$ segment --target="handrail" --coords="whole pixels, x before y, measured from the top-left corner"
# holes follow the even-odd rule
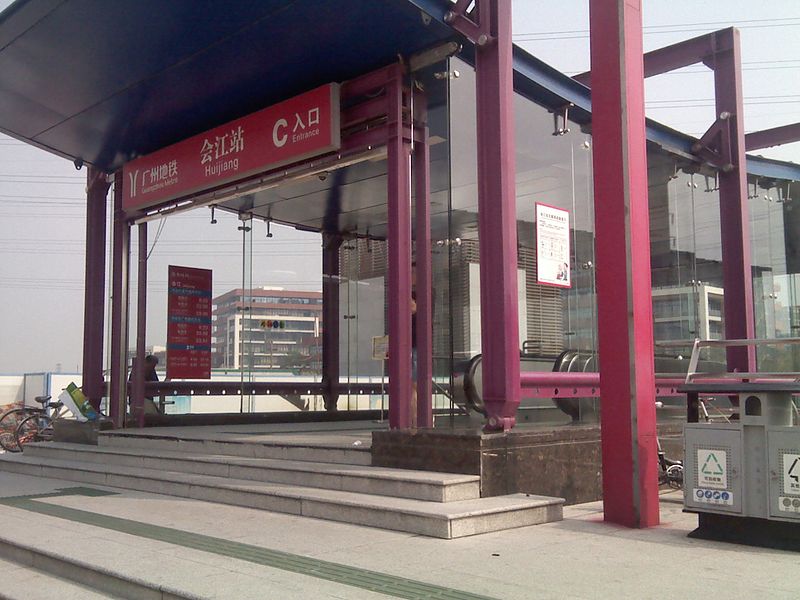
[[[699,360],[700,349],[704,347],[727,347],[778,345],[793,345],[800,344],[800,338],[771,338],[749,339],[717,340],[703,340],[696,338],[693,343],[692,352],[684,384],[688,384],[697,377],[709,374],[697,373],[697,367]],[[711,374],[713,378],[734,379],[773,378],[782,379],[800,379],[800,372],[736,372],[715,373]]]

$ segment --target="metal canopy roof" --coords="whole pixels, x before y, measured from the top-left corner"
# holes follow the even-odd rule
[[[72,159],[77,158],[111,172],[135,156],[143,155],[322,84],[348,79],[458,36],[442,19],[451,2],[445,0],[158,0],[18,0],[0,15],[0,132]],[[514,57],[516,91],[548,107],[574,103],[572,115],[579,123],[590,120],[590,90],[516,47]],[[687,153],[694,139],[648,119],[647,138],[673,152]],[[800,165],[750,156],[747,169],[756,175],[800,179]],[[471,47],[465,43],[465,58],[470,59]]]
[[[438,18],[430,19],[421,7],[441,17],[448,4],[447,0],[275,0],[143,0],[110,2],[102,0],[18,0],[0,15],[0,131],[63,156],[80,159],[108,172],[121,167],[122,163],[330,81],[343,81],[390,63],[453,37],[455,32]]]

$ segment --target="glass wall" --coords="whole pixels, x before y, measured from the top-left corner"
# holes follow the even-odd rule
[[[516,200],[521,351],[531,357],[554,359],[566,349],[591,350],[596,346],[596,316],[594,286],[594,222],[591,177],[591,139],[574,124],[566,135],[554,136],[553,116],[547,110],[519,95],[515,95],[516,183]],[[480,353],[480,324],[478,219],[475,90],[474,70],[463,62],[454,59],[454,66],[461,76],[451,82],[451,92],[455,100],[451,103],[452,167],[452,237],[460,239],[460,244],[453,249],[453,262],[450,280],[454,314],[454,351],[456,356],[467,357]],[[569,216],[569,232],[571,287],[559,287],[540,282],[537,273],[536,230],[536,204],[543,204],[566,211]]]
[[[341,235],[339,293],[340,381],[351,384],[386,382],[386,364],[372,354],[372,340],[387,335],[386,160],[379,154],[353,165],[291,181],[232,200],[210,225],[206,208],[171,218],[163,234],[151,233],[154,249],[150,285],[162,278],[168,263],[214,269],[215,322],[213,363],[215,380],[257,381],[321,381],[321,231]],[[598,361],[595,242],[591,135],[573,121],[557,132],[552,112],[517,93],[514,97],[520,354],[523,370],[597,371]],[[481,353],[475,81],[474,69],[457,58],[415,74],[428,96],[430,147],[435,407],[448,408],[457,377]],[[720,200],[714,171],[651,145],[647,150],[656,371],[674,373],[685,369],[692,340],[723,338],[725,322],[720,231]],[[752,178],[748,187],[757,336],[800,336],[800,209],[795,210],[796,183]],[[569,285],[542,277],[538,262],[537,205],[555,209],[568,218],[564,263]],[[238,398],[191,400],[192,410],[207,412],[322,409],[321,395],[252,397],[243,392]],[[799,349],[758,354],[761,369],[800,369]],[[339,400],[340,409],[378,408],[381,395],[344,395]],[[156,307],[148,320],[149,338],[159,344],[166,329],[166,315]],[[530,413],[553,413],[550,399],[526,399],[522,405]],[[581,418],[593,418],[596,400],[579,401]],[[302,231],[275,225],[272,219],[297,224]]]
[[[580,354],[587,370],[592,370],[597,341],[593,204],[592,197],[592,138],[573,122],[569,124],[569,132],[555,136],[553,113],[516,93],[514,100],[516,160],[516,206],[518,249],[518,287],[520,351],[522,371],[551,371],[564,353]],[[454,368],[456,372],[481,351],[481,329],[480,308],[475,85],[474,70],[464,62],[453,58],[451,68],[461,75],[451,81],[451,113],[452,191],[451,238],[459,241],[451,247],[449,281],[451,298]],[[537,204],[558,209],[568,216],[569,223],[566,261],[570,279],[570,286],[558,285],[539,276],[537,260]],[[530,413],[554,411],[549,399],[523,399],[523,407]]]
[[[751,230],[750,234],[756,338],[800,337],[800,323],[797,318],[800,307],[800,299],[797,294],[799,273],[797,236],[799,221],[795,201],[792,195],[796,189],[796,183],[755,177],[751,176],[748,181],[748,196]],[[800,351],[797,347],[764,346],[757,351],[758,369],[766,371],[800,371]]]
[[[568,354],[583,371],[597,371],[597,314],[595,284],[594,216],[591,136],[573,122],[566,123],[569,132],[556,132],[552,112],[517,93],[514,98],[520,335],[522,369],[558,370],[558,357]],[[693,339],[724,339],[725,335],[724,293],[720,228],[720,199],[715,170],[648,144],[648,168],[652,282],[656,372],[677,373],[686,371]],[[450,247],[449,279],[454,367],[480,353],[480,319],[475,82],[474,69],[462,61],[453,58],[451,68],[461,76],[450,79],[452,182],[450,237],[459,241]],[[793,212],[792,185],[788,182],[751,179],[749,200],[757,336],[766,337],[800,336],[800,274],[800,243],[794,240],[800,225],[800,211]],[[569,287],[556,287],[540,281],[537,270],[536,204],[544,204],[567,212],[569,220]],[[798,351],[760,352],[759,362],[761,369],[797,366]],[[709,369],[724,369],[725,352],[708,352],[703,356]],[[536,401],[523,401],[523,407],[537,405]]]

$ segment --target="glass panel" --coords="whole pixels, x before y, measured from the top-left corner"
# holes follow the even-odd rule
[[[594,370],[593,361],[588,359],[596,352],[596,299],[594,283],[594,216],[593,212],[591,139],[575,123],[569,123],[570,133],[554,136],[553,115],[544,108],[516,93],[514,99],[516,158],[516,205],[518,245],[518,272],[521,366],[524,371],[552,371],[559,355],[566,350],[580,351],[585,359],[580,370]],[[481,351],[479,273],[475,84],[474,70],[462,61],[453,60],[461,76],[451,82],[452,194],[451,239],[459,238],[461,242],[451,253],[450,285],[454,357],[463,364]],[[569,288],[540,282],[537,267],[536,204],[543,204],[563,210],[569,215],[569,255],[565,260],[571,279]],[[524,399],[520,420],[561,419],[562,413],[553,414],[550,399]]]
[[[651,265],[656,373],[685,373],[693,339],[719,339],[723,337],[724,326],[719,207],[719,199],[715,176],[699,174],[680,164],[676,158],[662,151],[650,150],[648,154],[648,167],[651,247]],[[724,360],[724,353],[718,350],[703,357]],[[685,346],[674,346],[677,341],[685,341]]]
[[[448,61],[434,67],[432,72],[422,78],[428,97],[428,127],[429,131],[431,242],[432,246],[431,267],[433,312],[432,365],[433,384],[432,389],[432,401],[434,410],[449,410],[453,415],[455,408],[452,397],[454,367],[452,339],[452,319],[450,285],[451,251],[462,241],[456,236],[452,236],[450,135],[450,83],[454,77],[457,66]]]
[[[240,369],[240,379],[242,387],[240,397],[240,412],[253,412],[254,396],[247,392],[247,385],[253,381],[256,358],[257,328],[251,317],[252,313],[253,253],[252,219],[241,220],[238,229],[241,233],[242,239],[241,305],[239,311]]]
[[[751,177],[748,184],[751,233],[750,239],[753,280],[754,308],[757,338],[770,338],[793,337],[800,335],[800,328],[797,323],[798,289],[796,229],[797,221],[791,196],[793,186],[791,182],[759,179]],[[758,370],[771,371],[800,371],[800,354],[796,347],[779,347],[772,345],[757,349]]]
[[[344,410],[357,410],[381,407],[381,401],[388,408],[387,397],[377,394],[358,394],[357,385],[370,383],[375,384],[388,382],[388,374],[384,361],[374,358],[372,352],[374,338],[386,336],[386,241],[361,238],[346,239],[340,249],[340,314],[342,320],[340,326],[340,379],[351,388],[352,392],[339,397],[339,409]]]
[[[251,220],[247,224],[253,229],[246,232],[246,255],[244,263],[246,282],[245,292],[247,309],[243,318],[247,342],[244,380],[275,383],[318,383],[321,379],[321,332],[322,328],[321,259],[321,238],[320,234],[298,231],[293,228]],[[245,393],[245,411],[265,412],[324,409],[322,397],[309,389],[306,393],[258,395],[249,399]]]

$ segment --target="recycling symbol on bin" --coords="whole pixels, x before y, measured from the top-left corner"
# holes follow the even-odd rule
[[[723,475],[724,471],[718,460],[715,455],[716,454],[710,453],[707,458],[701,469],[701,472],[706,475]]]

